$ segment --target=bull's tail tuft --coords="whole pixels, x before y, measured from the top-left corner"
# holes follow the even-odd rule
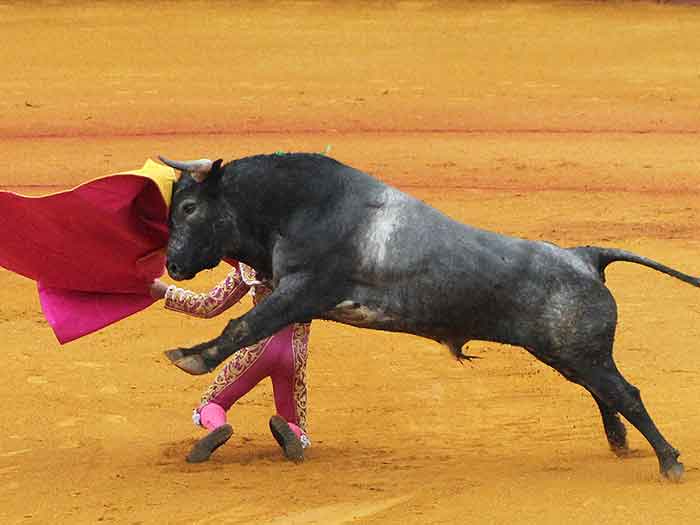
[[[678,279],[694,286],[700,287],[700,278],[683,273],[651,259],[624,250],[611,248],[603,248],[589,246],[576,249],[583,251],[597,268],[603,278],[606,267],[613,262],[629,262],[642,265],[653,269]]]

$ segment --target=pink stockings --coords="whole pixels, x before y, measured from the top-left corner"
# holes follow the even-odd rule
[[[199,412],[200,420],[199,424],[208,430],[212,431],[221,426],[227,423],[226,412],[221,406],[214,402],[210,402],[200,407]],[[288,420],[287,423],[298,438],[301,440],[304,433],[299,426]]]
[[[199,422],[201,426],[209,430],[213,430],[226,423],[227,422],[226,415],[226,411],[218,404],[211,402],[200,407],[199,412],[200,420]]]
[[[306,388],[305,373],[309,324],[295,324],[284,328],[272,336],[254,345],[240,350],[231,357],[202,398],[202,403],[197,411],[199,416],[199,424],[207,429],[212,430],[226,423],[226,411],[232,407],[235,402],[247,393],[264,378],[271,377],[277,414],[284,418],[298,437],[303,434],[306,424]]]

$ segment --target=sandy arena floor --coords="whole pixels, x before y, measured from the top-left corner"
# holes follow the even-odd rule
[[[700,159],[700,7],[650,3],[514,4],[411,1],[361,2],[113,2],[0,2],[0,147],[3,187],[37,194],[138,165],[159,153],[178,158],[206,156],[231,158],[279,150],[319,151],[331,144],[332,155],[421,198],[459,220],[506,233],[568,245],[599,244],[624,247],[700,275],[700,243],[697,236]],[[270,383],[261,384],[230,413],[237,434],[208,464],[187,465],[182,458],[200,432],[190,423],[190,412],[211,377],[189,377],[165,362],[162,350],[195,343],[220,332],[226,318],[205,322],[176,316],[157,306],[118,325],[64,347],[58,346],[40,311],[33,282],[0,271],[0,323],[5,369],[0,387],[0,523],[251,524],[625,523],[680,524],[700,521],[700,350],[700,291],[639,266],[618,264],[606,272],[621,313],[615,355],[622,371],[640,390],[657,425],[681,452],[687,475],[680,486],[661,481],[650,445],[630,427],[632,457],[621,461],[608,452],[597,410],[590,396],[517,348],[474,342],[469,349],[485,359],[462,367],[432,341],[317,322],[313,325],[309,366],[311,450],[303,466],[284,462],[266,427],[273,410]],[[223,269],[197,277],[190,287],[202,290],[223,275]]]

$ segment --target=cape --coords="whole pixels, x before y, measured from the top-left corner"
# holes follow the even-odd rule
[[[0,190],[0,266],[37,282],[42,309],[59,342],[63,344],[98,330],[146,308],[156,301],[150,297],[149,289],[151,282],[163,274],[168,233],[167,219],[175,173],[172,169],[149,160],[141,169],[119,173],[91,180],[68,190],[41,196],[27,196]]]

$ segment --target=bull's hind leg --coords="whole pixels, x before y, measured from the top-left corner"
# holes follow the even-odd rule
[[[555,352],[542,352],[527,348],[533,355],[556,370],[568,380],[587,389],[595,401],[599,409],[610,450],[620,457],[628,454],[627,432],[624,424],[620,419],[618,412],[595,394],[580,377],[579,371],[582,367],[578,359],[572,359],[571,354]]]
[[[595,394],[591,393],[599,408],[603,423],[606,435],[610,448],[617,456],[622,457],[626,456],[629,452],[626,428],[620,419],[617,411],[611,408],[597,397]]]
[[[662,436],[643,405],[638,389],[626,381],[617,368],[611,355],[616,325],[616,306],[613,298],[601,283],[600,287],[590,285],[582,292],[575,289],[551,298],[542,318],[544,322],[538,326],[540,336],[536,344],[526,348],[569,380],[582,386],[590,392],[598,404],[610,446],[617,452],[625,449],[626,443],[624,426],[617,416],[618,412],[640,431],[655,450],[662,474],[677,482],[683,475],[683,465],[677,461],[679,454]],[[536,336],[533,332],[533,342]]]
[[[610,356],[606,361],[586,370],[578,381],[590,391],[605,405],[622,415],[643,434],[655,450],[659,463],[661,473],[672,481],[680,481],[684,471],[683,465],[677,459],[680,454],[674,447],[669,444],[659,431],[647,411],[643,403],[638,389],[624,379]]]
[[[543,353],[529,350],[537,357],[554,368],[569,380],[586,388],[593,396],[599,407],[609,444],[616,454],[623,455],[627,449],[625,427],[616,414],[624,416],[649,442],[657,455],[661,473],[672,481],[680,481],[684,471],[682,463],[676,461],[680,453],[666,441],[657,428],[643,404],[638,389],[626,381],[617,368],[608,349],[602,356],[600,351],[549,352]]]

